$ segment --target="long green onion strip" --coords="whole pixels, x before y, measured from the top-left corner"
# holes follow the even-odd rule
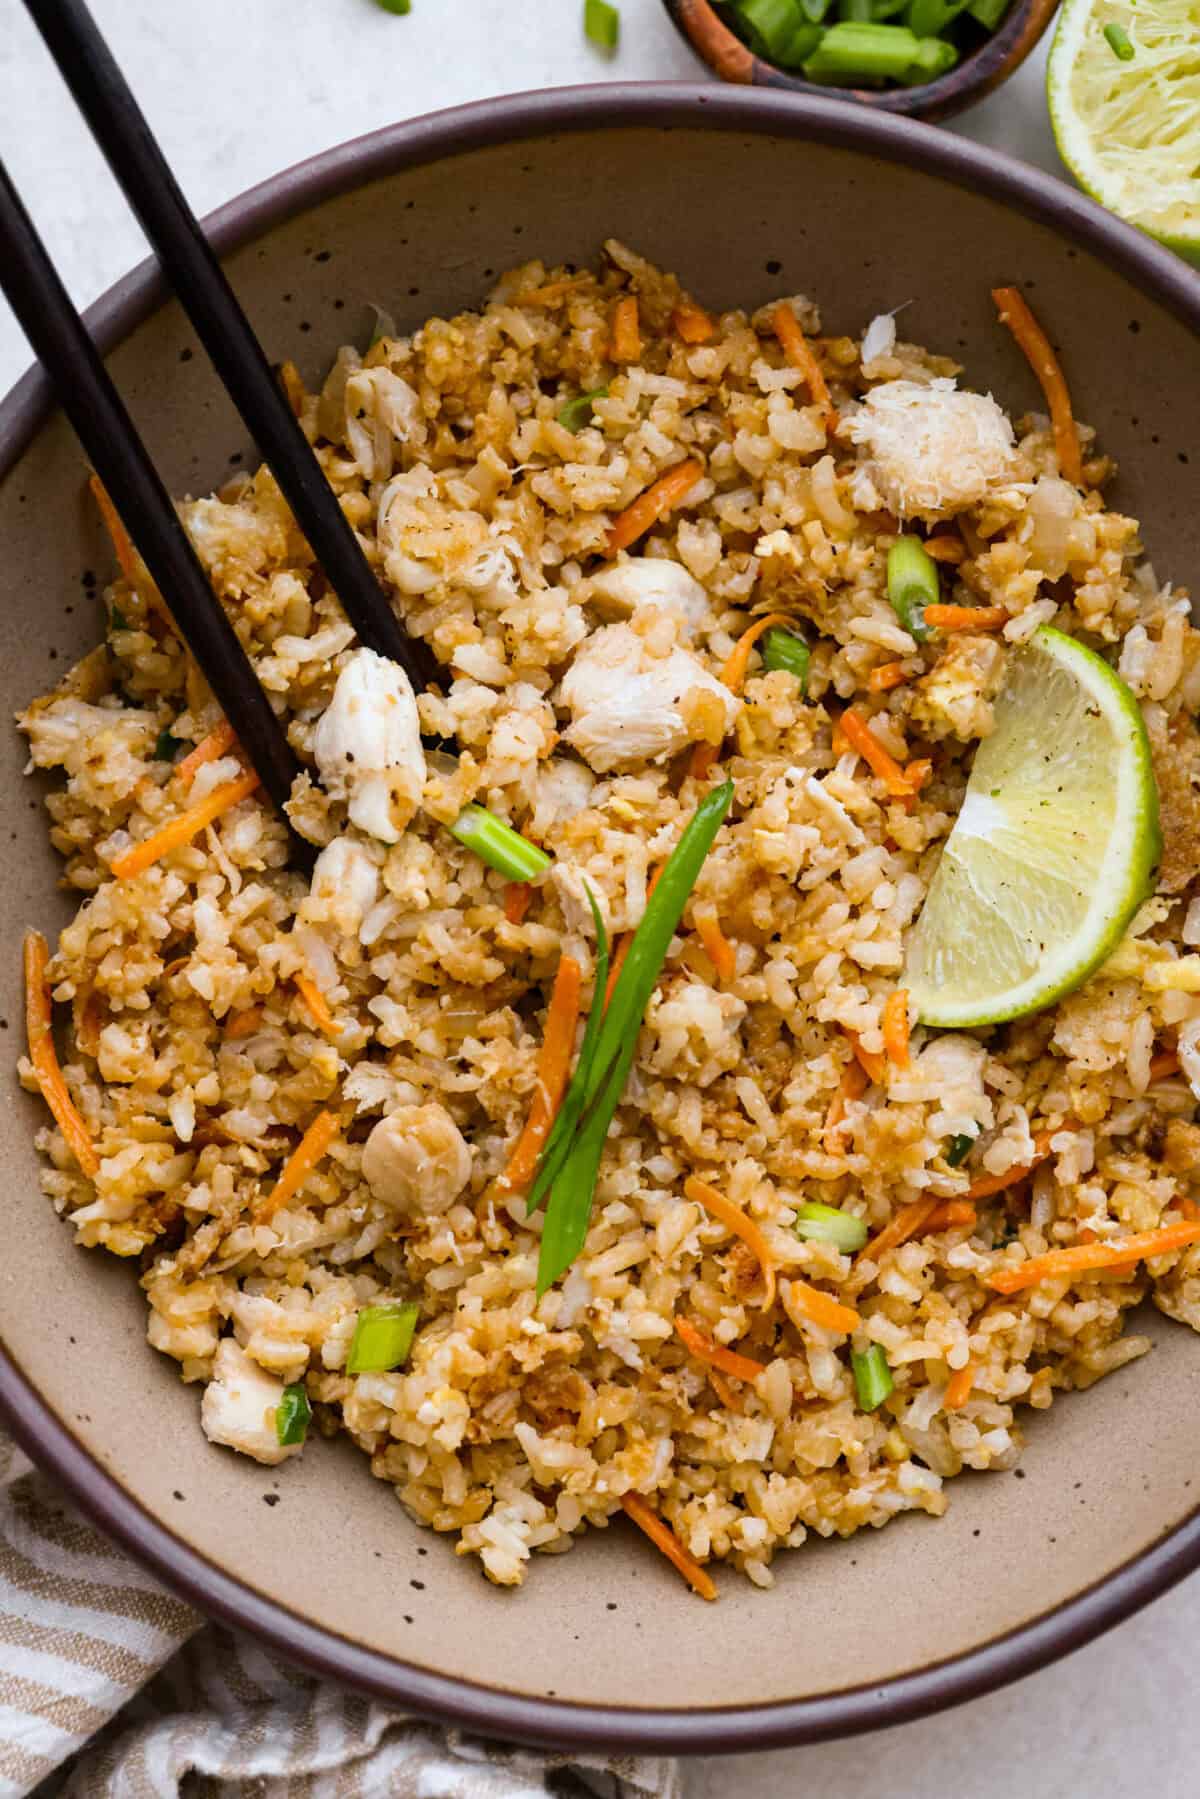
[[[587,1068],[578,1065],[563,1106],[573,1105],[553,1158],[548,1141],[530,1197],[549,1191],[538,1265],[537,1288],[539,1296],[558,1280],[582,1248],[588,1228],[595,1185],[607,1133],[625,1087],[636,1049],[642,1019],[688,898],[733,798],[733,783],[728,780],[705,796],[686,826],[661,875],[633,937],[610,1001],[600,1021]]]
[[[859,1408],[869,1412],[877,1409],[894,1389],[894,1380],[883,1349],[879,1344],[872,1344],[864,1353],[851,1353],[851,1362]]]
[[[452,835],[486,864],[514,882],[528,882],[536,879],[550,867],[552,858],[509,825],[478,804],[472,803],[466,806],[449,828]]]
[[[311,1411],[304,1382],[296,1382],[285,1387],[282,1398],[275,1411],[275,1421],[277,1440],[281,1448],[304,1443],[311,1418]]]
[[[599,1032],[603,1017],[610,964],[610,945],[605,923],[590,885],[585,880],[583,884],[592,914],[596,935],[597,951],[593,996],[574,1074],[541,1153],[535,1177],[527,1201],[527,1217],[538,1209],[570,1150],[571,1140],[583,1109],[585,1092],[594,1062]]]
[[[940,600],[940,587],[937,566],[918,538],[905,536],[899,538],[888,552],[886,570],[888,598],[903,629],[918,642],[927,639],[930,633],[924,619],[924,608]]]
[[[418,1303],[393,1301],[365,1308],[359,1313],[346,1363],[346,1373],[351,1374],[385,1372],[394,1369],[406,1360],[410,1350],[420,1310]]]
[[[407,15],[411,10],[411,0],[376,0],[377,4],[385,11],[398,16]]]

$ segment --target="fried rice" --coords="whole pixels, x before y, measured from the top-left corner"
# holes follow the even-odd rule
[[[34,767],[62,774],[47,800],[51,838],[80,906],[48,963],[66,1089],[95,1150],[90,1176],[52,1122],[40,1129],[45,1191],[82,1244],[137,1261],[152,1343],[203,1393],[202,1423],[214,1442],[275,1464],[345,1430],[416,1520],[455,1538],[496,1583],[519,1585],[533,1550],[559,1552],[641,1498],[696,1562],[728,1561],[766,1588],[776,1550],[947,1506],[946,1480],[964,1470],[1011,1470],[1021,1451],[1020,1407],[1043,1409],[1148,1351],[1125,1319],[1142,1299],[1200,1329],[1200,1246],[997,1295],[988,1276],[1046,1251],[1190,1220],[1200,1167],[1197,865],[1200,647],[1184,593],[1155,579],[1133,521],[1104,504],[1111,465],[1082,426],[1082,481],[1064,480],[1050,423],[959,387],[954,361],[901,339],[886,316],[858,336],[829,334],[809,297],[787,301],[829,391],[784,352],[776,308],[705,315],[675,281],[613,241],[595,274],[531,262],[504,277],[482,309],[341,352],[319,393],[287,371],[292,401],[341,506],[408,631],[431,649],[443,680],[414,698],[361,648],[265,467],[179,509],[187,530],[304,766],[289,814],[321,853],[312,882],[289,865],[285,828],[257,793],[220,797],[244,772],[235,744],[144,569],[133,561],[109,589],[106,641],[21,717]],[[1079,637],[1116,664],[1140,702],[1155,754],[1165,843],[1157,884],[1117,952],[1083,987],[1037,1015],[990,1029],[886,1037],[884,1006],[902,987],[904,952],[1011,656],[1045,622]],[[562,1281],[537,1298],[540,1215],[503,1177],[536,1101],[550,993],[564,955],[580,967],[586,1011],[598,954],[588,888],[615,942],[639,925],[651,880],[707,789],[725,773],[736,795],[667,953],[602,1162],[586,1244]],[[910,520],[940,543],[946,598],[1004,612],[1003,628],[913,638],[886,597],[886,552]],[[518,893],[446,829],[473,799],[553,854],[550,872]],[[346,1373],[359,1313],[388,1299],[420,1304],[409,1358],[388,1372]],[[752,651],[740,694],[725,679],[734,644],[767,612],[793,620],[812,648],[807,686]],[[610,554],[614,521],[669,470],[692,460],[695,479],[629,548]],[[862,1220],[872,1240],[856,1257],[796,1234],[797,1208],[815,1200]],[[123,879],[112,867],[187,808],[217,793],[213,823]],[[851,704],[898,765],[931,765],[906,795],[860,758],[837,722]],[[409,721],[403,746],[356,765],[355,716],[387,702]],[[875,1411],[862,1408],[849,1359],[881,1348],[895,1387]],[[302,1448],[275,1428],[284,1387],[302,1382],[318,1428]],[[854,1311],[851,1329],[814,1321],[812,1290]],[[627,360],[612,360],[613,309],[622,313]]]

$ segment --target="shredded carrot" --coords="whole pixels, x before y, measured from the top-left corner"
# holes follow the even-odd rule
[[[641,355],[641,339],[639,325],[638,303],[636,297],[627,296],[618,300],[613,308],[611,319],[609,357],[615,363],[630,363],[638,361]]]
[[[77,995],[73,1006],[75,1042],[81,1052],[94,1058],[98,1055],[100,1046],[100,1034],[105,1007],[99,995],[94,989]]]
[[[973,1228],[978,1221],[976,1207],[971,1201],[962,1198],[940,1202],[916,1234],[924,1235],[950,1228],[965,1225]]]
[[[92,475],[89,481],[89,486],[108,533],[122,574],[131,585],[135,585],[138,572],[137,558],[129,535],[104,485],[98,476]]]
[[[713,1581],[705,1570],[683,1547],[674,1534],[641,1495],[630,1492],[623,1496],[620,1503],[629,1518],[641,1529],[676,1568],[695,1593],[707,1601],[716,1601],[717,1590]]]
[[[545,1032],[536,1070],[536,1087],[528,1119],[500,1181],[509,1190],[522,1191],[532,1180],[539,1157],[561,1103],[569,1074],[580,1007],[582,973],[579,963],[570,955],[561,956],[546,1017]]]
[[[1021,1263],[1005,1267],[988,1277],[988,1284],[993,1290],[1006,1294],[1016,1293],[1050,1279],[1073,1276],[1174,1252],[1200,1240],[1200,1222],[1186,1222],[1132,1235],[1119,1242],[1096,1242],[1048,1252]]]
[[[266,1222],[289,1203],[298,1193],[309,1175],[323,1158],[341,1131],[341,1120],[335,1112],[325,1109],[320,1111],[285,1164],[273,1191],[256,1209],[255,1222]]]
[[[634,935],[633,930],[624,933],[617,945],[611,961],[605,990],[604,1003],[606,1009],[610,1001]],[[652,872],[648,880],[646,896],[648,901],[653,893],[666,865],[665,862]]]
[[[1050,412],[1060,471],[1064,478],[1079,487],[1082,480],[1081,450],[1068,388],[1061,367],[1049,341],[1020,292],[1015,287],[1001,287],[991,291],[1001,323],[1007,327],[1028,361],[1042,389]]]
[[[303,381],[295,364],[290,360],[286,360],[275,370],[293,414],[298,418],[302,415],[307,397]]]
[[[759,638],[770,628],[776,626],[791,627],[795,621],[783,613],[769,613],[754,620],[737,641],[726,660],[722,670],[722,681],[735,695],[740,694],[744,686],[750,655]],[[689,769],[691,778],[703,779],[715,763],[719,753],[718,747],[707,743],[699,743],[694,748]]]
[[[737,1395],[717,1369],[710,1366],[707,1378],[723,1408],[734,1413],[740,1413],[743,1409]]]
[[[850,708],[846,708],[841,715],[840,726],[850,746],[866,761],[874,773],[883,780],[889,794],[901,798],[911,798],[913,790],[912,780],[905,768],[895,760],[861,717]]]
[[[314,1023],[323,1035],[332,1040],[336,1040],[340,1033],[323,992],[311,977],[303,973],[297,973],[294,978],[294,984]]]
[[[693,917],[696,930],[720,980],[726,982],[733,980],[737,972],[736,953],[733,943],[725,936],[715,909],[710,905],[702,905],[694,908]]]
[[[111,872],[118,879],[130,878],[140,873],[167,854],[187,844],[202,830],[254,791],[259,783],[258,774],[250,770],[232,781],[217,787],[202,800],[180,813],[167,824],[120,854],[111,864]]]
[[[747,1244],[759,1262],[762,1271],[764,1288],[763,1308],[768,1309],[773,1305],[776,1294],[776,1276],[774,1260],[763,1233],[741,1208],[712,1186],[695,1176],[689,1176],[685,1182],[684,1190],[686,1196],[709,1211]]]
[[[1002,1174],[981,1176],[968,1187],[963,1197],[972,1201],[999,1193],[1023,1180],[1049,1157],[1049,1139],[1058,1131],[1071,1126],[1069,1120],[1051,1130],[1034,1135],[1035,1156],[1026,1163],[1011,1167]]]
[[[773,314],[773,328],[787,359],[803,376],[808,386],[813,402],[822,409],[828,434],[833,434],[838,427],[839,415],[832,401],[824,375],[791,306],[780,302]]]
[[[960,564],[966,557],[966,547],[958,536],[942,535],[926,539],[923,546],[926,552],[933,560],[954,565]]]
[[[43,1097],[66,1143],[84,1174],[94,1179],[99,1171],[99,1158],[84,1122],[72,1099],[61,1071],[53,1039],[51,997],[46,973],[49,957],[48,943],[40,932],[29,930],[24,936],[23,955],[28,1053]]]
[[[883,1054],[865,1050],[857,1034],[843,1026],[843,1031],[859,1064],[871,1083],[879,1084],[883,1081],[886,1071],[886,1058]]]
[[[699,345],[708,342],[714,334],[715,326],[711,316],[702,308],[690,300],[682,300],[673,311],[671,322],[678,336],[687,343]]]
[[[678,1316],[674,1319],[676,1331],[691,1354],[731,1377],[752,1383],[764,1370],[763,1364],[716,1343],[708,1334],[684,1317]]]
[[[947,1411],[959,1410],[969,1399],[974,1384],[975,1372],[972,1364],[968,1361],[963,1368],[953,1372],[946,1386],[943,1397],[943,1408]]]
[[[1200,1220],[1200,1204],[1190,1197],[1179,1199],[1178,1206],[1183,1219],[1188,1222],[1195,1222]]]
[[[663,516],[675,508],[702,477],[704,470],[699,460],[691,458],[670,468],[615,518],[609,530],[606,545],[607,555],[612,556],[641,537]]]
[[[932,773],[933,764],[931,760],[926,758],[910,760],[905,766],[905,774],[914,795],[925,785]]]
[[[808,1320],[822,1328],[845,1334],[851,1333],[860,1322],[860,1315],[854,1308],[844,1305],[825,1292],[797,1279],[793,1279],[787,1284],[786,1295],[790,1310],[793,1306]]]
[[[870,1077],[861,1061],[852,1061],[844,1069],[838,1090],[828,1109],[823,1128],[823,1142],[826,1153],[835,1156],[845,1153],[841,1127],[848,1103],[861,1097],[866,1090]]]
[[[264,1012],[262,1006],[253,1006],[230,1015],[224,1033],[226,1040],[237,1040],[253,1034],[259,1027],[263,1020]]]
[[[514,926],[522,923],[528,911],[532,898],[533,888],[529,883],[509,882],[505,889],[504,914],[506,921]]]
[[[977,607],[946,604],[933,604],[924,608],[924,619],[929,628],[949,632],[966,631],[989,632],[1000,630],[1009,622],[1010,615],[1005,608],[997,606]]]
[[[905,1070],[910,1064],[909,1044],[910,1032],[908,991],[901,988],[893,991],[885,1002],[882,1012],[881,1027],[887,1058],[898,1067]]]
[[[592,275],[586,273],[570,277],[561,278],[516,296],[514,303],[524,305],[552,306],[589,284],[592,280]]]
[[[867,689],[872,692],[886,692],[906,682],[908,678],[903,661],[893,661],[878,666],[871,671],[867,680]]]
[[[1151,1083],[1168,1078],[1179,1072],[1180,1065],[1177,1053],[1173,1051],[1165,1051],[1152,1058],[1149,1067],[1150,1079]]]
[[[189,786],[199,769],[207,763],[218,760],[235,748],[237,741],[235,730],[228,720],[222,719],[176,766],[173,772]]]
[[[859,1261],[877,1263],[885,1253],[909,1240],[927,1227],[932,1216],[938,1210],[939,1202],[935,1195],[914,1201],[903,1207],[881,1231],[865,1245],[859,1256]]]

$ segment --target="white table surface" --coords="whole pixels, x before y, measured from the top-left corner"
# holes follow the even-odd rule
[[[409,17],[390,17],[367,0],[93,0],[94,10],[139,95],[192,204],[202,213],[305,155],[399,118],[503,92],[608,79],[695,79],[705,73],[667,21],[660,0],[622,0],[623,36],[619,57],[606,63],[581,39],[581,0],[415,0]],[[833,1792],[861,1799],[921,1799],[934,1791],[974,1799],[1188,1799],[1200,1789],[1200,1740],[1193,1645],[1200,1643],[1200,1576],[1069,1660],[1004,1691],[933,1719],[839,1744],[688,1765],[688,1799],[781,1799]],[[78,303],[88,303],[144,253],[143,241],[16,0],[0,0],[0,149]],[[1059,172],[1042,96],[1043,57],[1035,55],[1018,76],[954,127]],[[21,333],[0,299],[0,394],[30,360]]]

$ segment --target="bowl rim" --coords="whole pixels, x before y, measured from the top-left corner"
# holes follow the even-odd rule
[[[99,1527],[204,1614],[251,1633],[318,1674],[419,1713],[447,1718],[485,1734],[611,1752],[741,1752],[813,1742],[900,1724],[989,1692],[1089,1642],[1200,1566],[1200,1505],[1156,1542],[1068,1600],[963,1654],[878,1683],[758,1706],[657,1710],[536,1698],[444,1675],[362,1646],[297,1614],[222,1570],[154,1516],[95,1459],[0,1344],[0,1412],[18,1441]],[[579,130],[677,127],[795,135],[825,145],[873,153],[996,198],[1107,260],[1200,336],[1200,277],[1176,256],[1055,178],[1010,157],[901,116],[783,91],[650,82],[552,89],[490,99],[392,125],[322,152],[269,178],[208,216],[205,226],[218,253],[227,255],[297,214],[400,169],[495,145]],[[156,264],[148,259],[111,287],[86,313],[90,329],[105,354],[156,310],[168,294]],[[35,365],[0,404],[0,481],[5,479],[54,409],[50,382]]]

